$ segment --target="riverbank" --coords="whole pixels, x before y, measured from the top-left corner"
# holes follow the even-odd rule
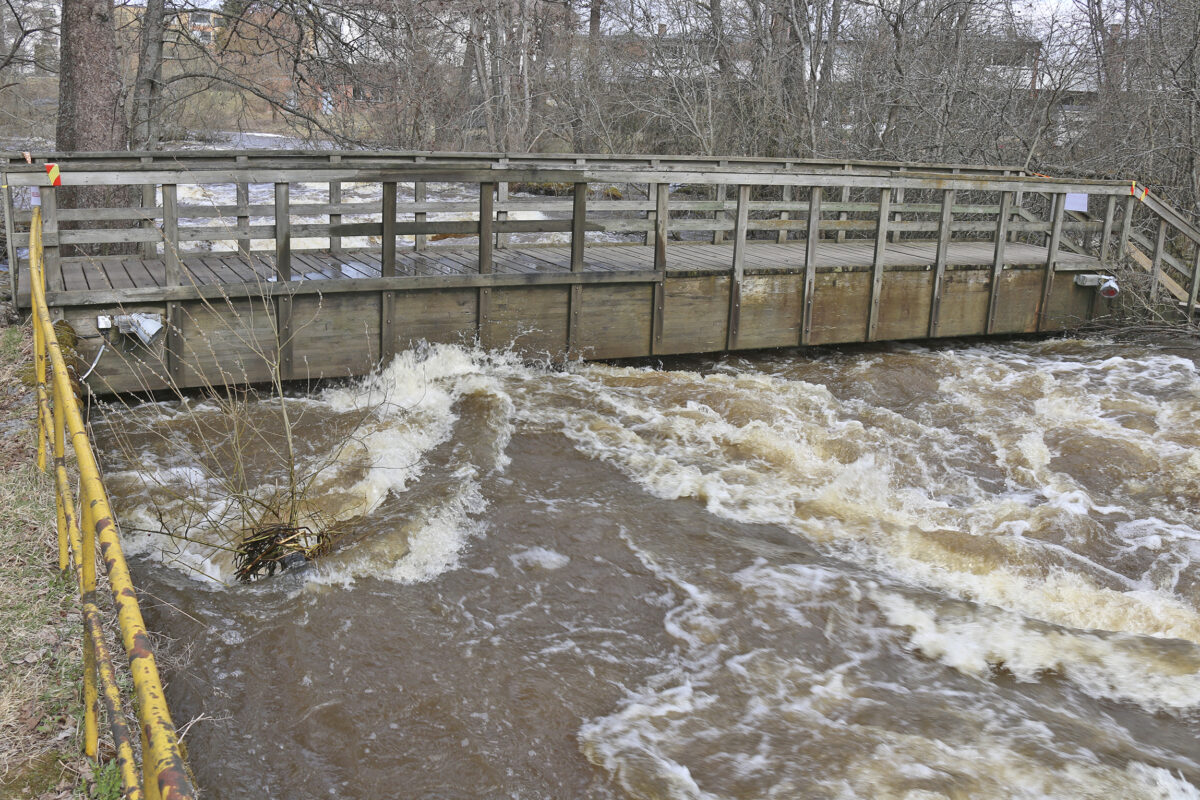
[[[66,798],[91,796],[92,766],[80,755],[81,686],[80,623],[78,597],[70,579],[58,576],[53,483],[36,469],[36,440],[32,424],[35,417],[34,394],[20,378],[33,353],[30,328],[5,305],[0,306],[0,510],[0,658],[0,669],[7,677],[0,687],[0,798]]]

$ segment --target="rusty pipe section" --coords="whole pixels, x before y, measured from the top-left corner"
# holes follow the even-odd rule
[[[114,518],[45,299],[41,216],[39,207],[34,207],[30,238],[31,294],[35,340],[35,366],[39,390],[38,422],[39,466],[45,470],[47,434],[59,416],[75,453],[80,480],[81,525],[76,558],[85,610],[85,648],[102,682],[113,677],[111,660],[98,657],[107,652],[95,618],[88,622],[88,606],[95,610],[95,547],[98,542],[114,598],[120,630],[135,690],[137,715],[143,740],[142,769],[147,795],[170,800],[189,800],[196,795],[180,752],[178,737],[168,709],[152,648],[117,534]],[[112,704],[109,688],[116,692],[115,679],[104,689],[111,722],[122,719]],[[64,511],[61,516],[68,529],[59,536],[71,540],[64,509],[74,507],[74,498],[60,497]],[[47,373],[53,390],[54,408],[48,409]],[[132,749],[127,730],[124,740],[128,761],[132,764]],[[114,730],[119,762],[122,758],[119,726]],[[125,797],[141,797],[129,783],[125,784]],[[95,700],[94,674],[89,682],[92,689],[90,700]],[[122,781],[130,777],[122,764]],[[65,479],[65,452],[62,464]],[[55,463],[56,484],[59,470]]]

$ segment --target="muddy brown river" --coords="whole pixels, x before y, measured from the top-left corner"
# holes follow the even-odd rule
[[[1200,349],[1057,340],[784,352],[625,365],[532,366],[514,357],[443,345],[410,351],[373,378],[287,400],[295,425],[299,473],[311,481],[305,519],[338,523],[340,547],[314,564],[248,585],[236,583],[226,543],[239,511],[229,500],[230,470],[240,463],[253,494],[287,483],[279,436],[250,437],[209,401],[106,409],[95,427],[150,625],[169,637],[168,695],[206,798],[1114,798],[1200,798]],[[269,431],[279,418],[277,401],[240,408],[245,422]]]

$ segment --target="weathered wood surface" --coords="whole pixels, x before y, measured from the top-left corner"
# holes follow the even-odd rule
[[[1096,312],[1095,288],[1077,286],[1070,273],[1106,270],[1100,255],[1144,244],[1127,211],[1116,231],[1116,201],[1129,184],[1024,176],[1019,170],[796,160],[511,156],[468,154],[234,154],[169,162],[147,158],[72,158],[63,185],[141,185],[143,201],[138,208],[60,209],[38,166],[2,165],[11,186],[41,186],[51,306],[80,330],[82,356],[93,359],[102,340],[108,348],[88,382],[102,392],[260,382],[276,371],[287,381],[358,376],[418,341],[476,344],[542,357],[623,358],[837,343],[1057,330],[1079,324]],[[162,314],[169,328],[150,348],[119,334],[98,335],[97,318],[133,310]],[[1170,276],[1192,279],[1192,251],[1174,252],[1160,233],[1150,265],[1169,290],[1179,285]],[[1063,213],[1067,191],[1092,193],[1094,215]],[[16,247],[27,243],[27,214],[8,215]],[[510,189],[517,182],[542,183],[560,196],[531,196]],[[141,257],[104,255],[106,246],[139,242]],[[226,183],[224,202],[203,202],[212,185]],[[434,181],[458,183],[460,191],[429,193]],[[352,183],[376,184],[374,195],[346,187]]]

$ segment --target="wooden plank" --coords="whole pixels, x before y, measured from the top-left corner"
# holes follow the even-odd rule
[[[669,183],[656,183],[654,187],[655,208],[654,217],[654,233],[653,242],[654,250],[653,267],[659,278],[654,288],[652,314],[652,340],[651,353],[657,353],[661,351],[663,340],[663,317],[665,306],[665,292],[663,284],[668,263],[667,256],[667,240],[669,224]]]
[[[674,354],[716,352],[723,350],[727,342],[727,317],[730,276],[726,274],[695,277],[668,277],[664,284],[664,295],[663,336],[655,354]]]
[[[414,203],[419,204],[424,204],[427,200],[427,191],[425,182],[419,180],[414,182]],[[427,237],[423,234],[414,234],[414,250],[419,252],[425,249],[427,245]],[[424,225],[427,221],[427,213],[423,211],[414,213],[414,222],[418,225]],[[424,157],[416,157],[418,162],[423,161]]]
[[[1163,271],[1162,266],[1166,235],[1168,225],[1167,220],[1159,218],[1157,233],[1152,253],[1151,264],[1151,278],[1150,297],[1152,301],[1157,300],[1159,294]]]
[[[382,197],[381,276],[388,277],[396,274],[397,183],[393,182],[383,182],[382,187]]]
[[[394,359],[396,352],[395,298],[395,291],[381,291],[380,296],[380,338],[379,349],[381,366],[385,367]]]
[[[713,212],[713,221],[711,243],[715,245],[720,244],[724,241],[724,231],[723,224],[727,219],[723,209],[727,198],[727,190],[726,185],[722,184],[714,187],[714,199],[718,204],[720,209]]]
[[[573,203],[571,223],[571,270],[576,272],[584,270],[584,261],[586,210],[588,183],[577,182],[573,186]]]
[[[792,201],[792,185],[784,185],[781,190],[781,203],[786,206]],[[778,244],[785,244],[788,238],[788,230],[781,227],[778,232],[776,240]],[[790,220],[790,212],[782,209],[779,213],[779,221],[786,222]]]
[[[566,351],[569,322],[569,289],[565,287],[543,286],[495,288],[492,292],[482,346],[489,348],[511,348],[520,353],[529,356],[550,354],[559,357]]]
[[[944,289],[944,280],[953,223],[953,205],[956,194],[954,190],[944,190],[933,271],[928,330],[928,336],[933,337],[939,336],[940,312]]]
[[[1006,191],[1001,194],[994,241],[994,251],[987,319],[984,332],[989,334],[993,332],[996,318],[996,312],[1000,291],[1000,282],[1004,267],[1009,220],[1011,213],[1013,194]]]
[[[481,275],[492,271],[492,256],[494,244],[493,240],[495,183],[479,183],[478,260],[478,270]]]
[[[249,236],[250,222],[250,205],[249,184],[243,181],[238,181],[236,185],[236,200],[237,210],[236,229],[238,233],[237,245],[238,251],[248,255],[253,247]],[[249,159],[245,156],[239,156],[237,160],[239,164],[246,164]]]
[[[282,293],[274,297],[277,332],[277,366],[281,378],[287,380],[295,377],[293,368],[294,344],[295,334],[293,322],[293,298],[291,294]],[[352,328],[355,326],[346,326]]]
[[[1193,258],[1191,280],[1186,309],[1187,319],[1192,321],[1198,298],[1198,291],[1200,291],[1200,244],[1195,246],[1195,253]]]
[[[183,382],[185,347],[183,336],[183,329],[185,322],[182,302],[168,302],[166,306],[165,321],[166,332],[164,338],[164,360],[170,382],[176,387],[184,386]],[[166,207],[164,191],[164,208]]]
[[[1111,252],[1111,240],[1114,223],[1116,198],[1113,195],[1106,198],[1102,232],[1100,244],[1100,258],[1103,263],[1107,263]]]
[[[331,230],[342,223],[342,214],[332,212],[332,207],[340,205],[342,201],[342,183],[338,181],[330,181],[328,185],[328,198],[331,209],[328,215],[328,220]],[[330,252],[336,254],[342,250],[342,242],[341,237],[330,234],[329,247]],[[341,162],[341,154],[331,154],[328,161],[333,165]]]
[[[276,273],[278,281],[285,282],[291,280],[291,231],[289,202],[290,184],[283,182],[274,184],[275,202],[274,234],[276,257]]]
[[[572,354],[588,358],[623,358],[648,356],[651,351],[653,320],[647,309],[652,307],[654,290],[648,284],[634,285],[594,285],[580,286],[582,300],[579,306],[581,313],[578,325],[578,337],[572,341]]]
[[[736,206],[732,264],[728,312],[726,349],[733,350],[738,349],[738,344],[741,302],[741,292],[745,269],[746,238],[748,221],[750,186],[743,184],[738,187]]]
[[[509,198],[509,185],[507,181],[502,181],[497,183],[497,203],[499,207],[496,214],[496,219],[498,223],[505,222],[508,220],[508,212],[506,208]],[[502,249],[507,247],[509,243],[509,235],[506,233],[497,233],[496,238],[496,249]],[[503,158],[500,165],[508,165],[508,160]]]
[[[1134,205],[1137,199],[1133,195],[1126,197],[1123,211],[1118,243],[1118,258],[1124,260],[1128,251],[1129,242],[1132,225],[1132,220]]]
[[[1061,238],[1066,198],[1066,194],[1054,194],[1051,215],[1051,225],[1047,240],[1047,251],[1042,290],[1038,306],[1037,327],[1039,331],[1044,330],[1049,318],[1049,307]]]
[[[817,244],[819,239],[822,187],[810,187],[810,196],[806,244],[803,317],[801,344],[809,344],[812,333],[816,280]]]
[[[44,187],[40,189],[43,219],[43,265],[45,285],[48,291],[65,289],[60,248],[56,241],[59,228],[57,214],[58,206],[56,189],[52,187]]]
[[[164,244],[163,255],[166,284],[170,286],[177,286],[183,283],[183,273],[180,257],[180,247],[178,217],[178,190],[176,184],[165,184],[161,187],[163,202],[163,238]]]
[[[850,186],[842,186],[840,192],[840,199],[842,204],[849,204],[850,194]],[[839,228],[836,234],[836,240],[839,244],[845,241],[845,236],[846,230]],[[840,211],[838,214],[838,220],[844,222],[849,219],[849,215],[847,211]],[[848,164],[846,168],[848,172],[850,168]]]
[[[140,195],[141,207],[143,211],[156,209],[157,205],[156,188],[152,183],[141,186]],[[156,256],[156,240],[143,241],[139,249],[143,257],[150,258]],[[153,234],[156,230],[155,225],[152,219],[143,219],[138,225],[144,232]],[[139,161],[144,164],[153,164],[153,157],[143,157]]]
[[[868,322],[866,334],[866,341],[875,341],[879,318],[879,307],[881,300],[885,254],[887,249],[891,191],[881,189],[877,215],[877,224],[872,265],[872,276],[869,300]]]

